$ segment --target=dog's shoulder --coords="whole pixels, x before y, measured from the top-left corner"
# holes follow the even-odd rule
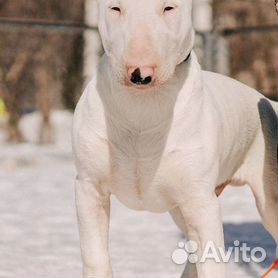
[[[206,87],[211,89],[218,94],[221,93],[221,95],[225,96],[226,95],[234,96],[238,98],[246,96],[253,98],[257,98],[260,93],[254,89],[243,83],[239,81],[228,76],[213,72],[207,71],[202,71],[202,75],[204,84]]]
[[[202,78],[204,86],[205,91],[215,100],[216,105],[220,106],[228,111],[230,110],[235,112],[237,114],[241,112],[253,112],[257,111],[257,105],[261,98],[265,98],[261,93],[245,84],[241,82],[227,76],[220,74],[212,72],[206,71],[202,71]]]
[[[72,132],[73,149],[75,153],[87,155],[91,150],[92,145],[97,150],[94,146],[99,146],[99,151],[106,137],[105,114],[102,102],[97,89],[96,82],[96,77],[94,77],[85,89],[78,103],[74,113]]]

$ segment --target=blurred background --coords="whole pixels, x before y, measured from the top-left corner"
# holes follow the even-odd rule
[[[99,58],[103,52],[97,29],[97,9],[96,0],[0,0],[0,202],[0,277],[81,277],[81,267],[74,199],[74,184],[75,170],[72,161],[70,135],[72,113],[83,89],[94,73]],[[257,89],[271,99],[277,100],[277,70],[278,66],[277,37],[277,16],[274,5],[274,0],[193,0],[194,4],[193,14],[194,24],[197,32],[195,50],[204,69],[226,74],[243,82]],[[182,236],[168,215],[156,215],[148,213],[130,211],[113,199],[111,226],[111,251],[115,274],[124,277],[134,276],[139,277],[155,276],[164,277],[177,277],[184,267],[173,264],[171,256]],[[273,241],[261,225],[253,200],[248,188],[241,189],[228,189],[222,197],[226,245],[233,246],[234,239],[246,242],[251,246],[261,246],[267,250],[267,260],[262,264],[228,263],[229,276],[236,277],[259,277],[274,259],[275,246]]]

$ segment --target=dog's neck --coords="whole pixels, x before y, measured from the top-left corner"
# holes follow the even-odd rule
[[[105,84],[100,94],[106,110],[106,115],[115,121],[119,122],[133,130],[143,132],[159,129],[163,125],[167,126],[172,119],[174,114],[181,112],[183,113],[190,98],[198,97],[199,90],[196,87],[200,77],[200,67],[194,52],[192,51],[184,62],[177,66],[174,74],[162,87],[142,91],[120,85],[113,77],[106,58],[105,56],[101,66],[101,77],[103,81],[98,83]]]

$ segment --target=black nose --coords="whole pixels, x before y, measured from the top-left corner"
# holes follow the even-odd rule
[[[141,73],[139,68],[138,68],[132,73],[131,82],[138,85],[146,85],[152,82],[152,78],[153,77],[149,76],[143,79],[141,76]]]

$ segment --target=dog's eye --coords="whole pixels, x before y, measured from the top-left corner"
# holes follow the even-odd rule
[[[168,6],[164,8],[164,12],[168,12],[169,11],[174,10],[174,7],[170,6]]]
[[[114,11],[116,11],[120,13],[121,13],[121,9],[118,7],[111,7],[110,9]]]

